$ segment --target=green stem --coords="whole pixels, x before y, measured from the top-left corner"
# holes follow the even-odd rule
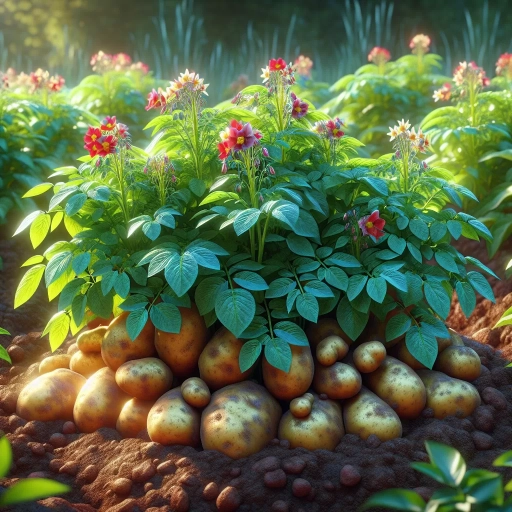
[[[266,308],[268,322],[270,334],[272,339],[274,338],[274,334],[273,332],[271,316],[270,311],[268,307],[267,302],[268,301],[264,300],[265,310]]]
[[[196,171],[198,179],[202,179],[202,162],[200,156],[200,138],[198,122],[198,116],[196,100],[192,98],[192,117],[194,136],[194,155],[196,166]]]
[[[262,236],[260,240],[259,249],[258,259],[258,263],[262,263],[264,252],[265,241],[266,239],[268,227],[270,219],[270,214],[267,214],[267,218],[266,218],[263,232]]]

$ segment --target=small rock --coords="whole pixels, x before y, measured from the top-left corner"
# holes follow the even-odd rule
[[[90,483],[94,481],[97,477],[99,472],[99,469],[94,465],[88,465],[82,472],[80,476],[88,483]]]
[[[234,512],[238,509],[241,504],[242,500],[240,495],[237,489],[233,487],[228,486],[219,494],[216,500],[216,505],[219,512]]]
[[[46,472],[42,471],[37,471],[29,474],[27,478],[47,478],[48,476],[48,474]]]
[[[78,472],[79,471],[79,467],[77,463],[73,461],[69,461],[62,465],[59,470],[59,473],[64,474],[69,474],[67,475],[75,476]]]
[[[158,443],[154,442],[147,442],[144,447],[143,446],[142,452],[145,457],[152,458],[156,457],[160,452],[162,448],[162,445]]]
[[[130,479],[126,478],[118,478],[112,482],[112,490],[118,495],[125,496],[129,494],[132,488],[133,483]]]
[[[230,469],[230,476],[232,477],[236,477],[240,476],[241,472],[241,468],[237,467]]]
[[[53,453],[54,449],[54,448],[51,444],[47,443],[44,443],[43,445],[45,449],[45,451],[49,453]]]
[[[415,451],[414,453],[413,451],[412,458],[415,460],[413,461],[427,462],[429,461],[429,457],[427,453],[425,452],[419,451]]]
[[[229,486],[237,488],[242,486],[243,483],[247,481],[242,477],[238,477],[229,481],[228,484]]]
[[[481,394],[483,401],[487,404],[492,406],[498,410],[507,410],[507,401],[505,397],[502,392],[495,388],[491,387],[488,387],[483,390]]]
[[[64,435],[60,433],[55,433],[50,436],[49,443],[52,445],[56,448],[64,447],[67,445],[67,441]]]
[[[279,444],[282,448],[289,449],[290,447],[290,441],[283,439],[282,441],[281,439]]]
[[[155,475],[156,471],[154,466],[151,461],[146,461],[133,469],[132,474],[132,481],[139,483],[144,483]]]
[[[63,426],[62,429],[62,433],[65,434],[72,434],[76,433],[76,426],[74,422],[70,421],[66,421]]]
[[[161,475],[165,475],[172,474],[176,472],[176,467],[172,461],[168,460],[161,463],[157,466],[157,472]]]
[[[7,348],[7,351],[10,357],[13,364],[16,364],[21,362],[25,358],[26,354],[25,350],[21,347],[16,345],[12,345]]]
[[[178,483],[189,487],[199,486],[200,482],[199,478],[195,475],[190,473],[182,475],[178,480]]]
[[[54,459],[50,461],[49,466],[50,470],[51,470],[54,472],[59,472],[60,468],[64,465],[64,461],[61,459]]]
[[[477,450],[486,450],[490,449],[493,445],[494,440],[491,436],[482,432],[477,431],[472,433],[472,438],[475,446]]]
[[[326,491],[331,492],[335,491],[336,488],[334,484],[330,481],[326,481],[323,483],[323,487]]]
[[[280,444],[280,440],[278,438],[274,438],[270,443],[270,445],[274,446],[278,446]]]
[[[277,457],[273,456],[269,456],[262,459],[255,463],[252,467],[252,471],[259,472],[264,472],[273,471],[280,468],[280,461]]]
[[[288,503],[282,500],[277,500],[272,504],[271,509],[272,512],[289,512],[289,507]]]
[[[212,501],[218,497],[219,493],[218,485],[214,482],[209,482],[205,487],[202,494],[204,500],[207,501]]]
[[[34,421],[28,421],[23,428],[23,433],[27,435],[32,437],[36,437],[38,433],[38,422]]]
[[[191,459],[188,457],[182,457],[176,462],[176,466],[179,467],[186,467],[192,465],[193,463],[192,459]]]
[[[277,470],[266,472],[264,476],[264,483],[266,487],[271,488],[282,488],[286,486],[287,480],[285,472],[281,469],[277,469]]]
[[[310,482],[302,478],[298,478],[293,481],[292,487],[292,492],[294,496],[301,498],[305,497],[309,495],[312,489]]]
[[[146,493],[150,492],[149,491],[154,489],[154,484],[151,482],[146,482],[146,484],[144,486],[144,492]]]
[[[340,484],[351,487],[359,484],[361,479],[361,475],[357,468],[351,465],[345,465],[340,472]]]
[[[15,414],[12,414],[9,418],[8,422],[9,428],[13,431],[17,429],[18,428],[22,427],[27,423],[26,421]],[[2,408],[4,406],[3,402],[2,404]]]
[[[188,512],[190,505],[189,497],[187,493],[184,489],[179,486],[175,485],[170,488],[171,497],[170,500],[170,505],[173,512]]]
[[[476,428],[484,432],[491,432],[494,428],[494,418],[490,406],[480,406],[476,408],[473,416],[474,418],[474,423]]]
[[[40,443],[29,443],[30,448],[33,454],[34,453],[36,455],[41,456],[45,455],[46,451],[44,446]]]
[[[366,446],[370,448],[378,448],[381,444],[381,442],[377,435],[373,434],[371,434],[366,440]]]
[[[295,457],[286,458],[283,462],[283,468],[286,473],[291,474],[299,474],[305,469],[306,465],[305,461],[299,457]]]

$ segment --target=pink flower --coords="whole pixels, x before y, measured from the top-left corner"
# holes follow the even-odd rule
[[[391,59],[391,55],[388,49],[380,47],[374,47],[370,52],[368,56],[368,61],[373,62],[377,65],[386,63]]]
[[[130,135],[128,131],[128,129],[129,129],[127,125],[120,123],[117,124],[118,134],[119,138],[124,139],[126,139]]]
[[[275,175],[275,171],[273,167],[271,166],[269,166],[268,170],[270,175]]]
[[[227,144],[230,149],[237,151],[249,149],[257,143],[258,138],[253,131],[251,124],[247,123],[244,125],[236,121],[232,121],[229,131],[229,136],[227,140]]]
[[[160,87],[157,92],[154,88],[148,95],[148,103],[144,110],[148,111],[154,108],[161,107],[165,107],[166,103],[166,97]]]
[[[269,153],[267,148],[265,147],[262,148],[262,153],[264,157],[269,157]]]
[[[337,120],[331,120],[327,121],[325,125],[328,131],[328,135],[335,138],[341,138],[344,134],[344,133],[341,129],[342,123],[341,123],[338,118]]]
[[[413,54],[423,54],[428,53],[430,44],[431,44],[431,40],[429,36],[423,34],[419,34],[414,36],[410,42],[409,46],[411,49]]]
[[[226,163],[224,160],[222,164],[222,168],[221,170],[222,174],[226,174],[228,172],[228,168]]]
[[[101,156],[106,156],[109,154],[115,153],[115,149],[117,144],[117,139],[112,135],[110,135],[101,137],[98,141],[101,147],[97,153]]]
[[[512,79],[512,53],[503,53],[499,58],[496,64],[496,74],[500,76],[502,75],[508,77],[506,78]]]
[[[292,92],[291,94],[292,100],[292,112],[291,114],[293,118],[298,119],[302,118],[306,115],[308,111],[308,107],[309,107],[307,103],[301,100]]]
[[[269,64],[269,70],[272,71],[280,71],[286,68],[287,66],[286,62],[282,58],[279,58],[275,59],[270,59]]]
[[[228,141],[225,141],[218,144],[219,155],[219,159],[221,160],[225,160],[229,155],[231,150],[228,144]]]
[[[449,83],[445,83],[441,88],[435,91],[434,92],[433,97],[435,102],[440,101],[447,101],[450,99],[451,95],[451,84]]]
[[[308,57],[303,56],[305,55],[301,55],[294,61],[294,68],[300,76],[307,78],[311,78],[311,70],[313,66],[313,61]]]
[[[384,233],[383,229],[385,224],[385,220],[379,217],[379,212],[380,211],[376,210],[370,214],[372,215],[365,216],[358,220],[358,224],[364,236],[371,236],[378,240]]]
[[[54,92],[58,92],[61,90],[65,83],[65,79],[61,76],[60,75],[56,75],[51,77],[48,82],[48,89]]]
[[[111,131],[115,129],[116,125],[116,116],[107,116],[102,122],[100,127],[101,131],[105,132],[106,131]]]

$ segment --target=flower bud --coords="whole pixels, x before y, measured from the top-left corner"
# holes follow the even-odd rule
[[[343,220],[346,221],[347,219],[347,214],[346,212],[343,216]]]
[[[238,183],[235,187],[235,191],[238,193],[240,193],[242,189],[241,185],[239,184]]]
[[[395,157],[398,159],[402,158],[401,157],[401,153],[400,151],[396,151],[395,153]]]
[[[173,174],[171,177],[171,181],[174,183],[176,183],[177,179],[175,175]]]
[[[422,161],[422,165],[424,169],[427,169],[428,167],[428,163],[427,165],[426,161]]]
[[[148,168],[146,167],[145,166],[143,170],[144,174],[147,174],[148,172]]]
[[[223,161],[222,166],[222,171],[221,169],[222,174],[226,174],[228,171],[228,167],[225,161]]]
[[[257,157],[254,161],[254,164],[256,168],[259,167],[260,163],[260,161]]]
[[[264,200],[264,199],[262,194],[260,194],[259,196],[259,200],[262,204]]]
[[[101,158],[98,158],[95,164],[97,166],[95,167],[100,167],[101,165]]]
[[[262,148],[262,153],[264,157],[269,157],[269,153],[267,148],[265,147]]]
[[[273,167],[271,166],[269,166],[268,170],[270,175],[275,175],[275,171]]]

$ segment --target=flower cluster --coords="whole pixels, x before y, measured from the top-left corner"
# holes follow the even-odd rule
[[[294,62],[293,67],[295,71],[299,76],[307,79],[311,78],[311,71],[313,66],[313,62],[310,58],[303,55],[300,55]]]
[[[127,126],[121,123],[118,123],[115,116],[112,117],[108,116],[101,122],[100,127],[89,126],[84,138],[84,147],[89,153],[91,157],[99,156],[105,157],[116,152],[116,148],[121,144],[126,148],[130,147],[129,141],[130,137]]]
[[[374,47],[368,55],[368,61],[373,63],[377,65],[382,65],[388,62],[391,58],[391,54],[387,49],[380,47]]]
[[[262,72],[263,83],[267,86],[270,94],[274,93],[280,87],[289,87],[295,83],[294,71],[294,67],[291,63],[287,65],[283,58],[279,58],[275,59],[270,59],[269,63],[265,68],[261,68]]]
[[[399,126],[389,127],[390,131],[386,134],[390,136],[390,141],[395,141],[396,154],[394,155],[398,158],[402,158],[403,155],[408,155],[414,153],[426,153],[430,148],[430,142],[427,136],[422,132],[421,128],[416,132],[414,127],[410,130],[411,124],[403,119],[397,122]]]
[[[420,54],[422,55],[428,53],[430,49],[431,40],[429,36],[422,34],[418,34],[412,38],[410,42],[409,46],[413,54]]]
[[[333,140],[341,138],[344,134],[341,128],[345,126],[342,120],[338,116],[334,120],[322,121],[317,121],[313,127],[313,131],[322,137],[326,139]]]
[[[91,57],[90,64],[92,66],[92,70],[100,74],[110,71],[139,71],[146,75],[149,71],[149,66],[148,66],[142,62],[133,63],[131,57],[124,53],[113,54],[113,55],[104,53],[103,51],[100,51]]]
[[[435,102],[442,101],[448,101],[451,97],[451,91],[452,87],[450,83],[445,83],[442,87],[434,92],[433,97]]]
[[[512,53],[503,53],[499,58],[496,64],[496,74],[499,76],[505,76],[508,80],[512,79]]]
[[[486,72],[473,61],[469,62],[461,62],[454,72],[454,76],[453,80],[458,87],[465,85],[463,84],[476,85],[481,87],[485,87],[490,84],[490,80],[486,76]]]
[[[291,110],[291,116],[296,119],[299,119],[303,117],[307,114],[309,106],[307,103],[298,98],[292,91],[291,96],[292,101]]]
[[[253,129],[250,123],[243,123],[236,120],[232,120],[227,128],[220,133],[221,142],[218,144],[219,158],[225,165],[225,161],[232,152],[247,150],[256,145],[259,144],[259,140],[262,138],[262,134],[259,130]],[[228,169],[223,164],[223,171]]]
[[[9,68],[5,73],[0,72],[0,80],[3,88],[16,89],[24,89],[31,93],[41,90],[46,90],[52,92],[59,92],[63,87],[65,83],[65,79],[59,75],[52,75],[47,71],[40,68],[35,71],[28,74],[22,72],[18,74],[13,68]]]
[[[174,190],[177,179],[174,166],[166,154],[160,154],[153,157],[149,157],[143,170],[155,187],[158,193],[159,201],[161,208],[167,204],[167,198],[170,192]]]

